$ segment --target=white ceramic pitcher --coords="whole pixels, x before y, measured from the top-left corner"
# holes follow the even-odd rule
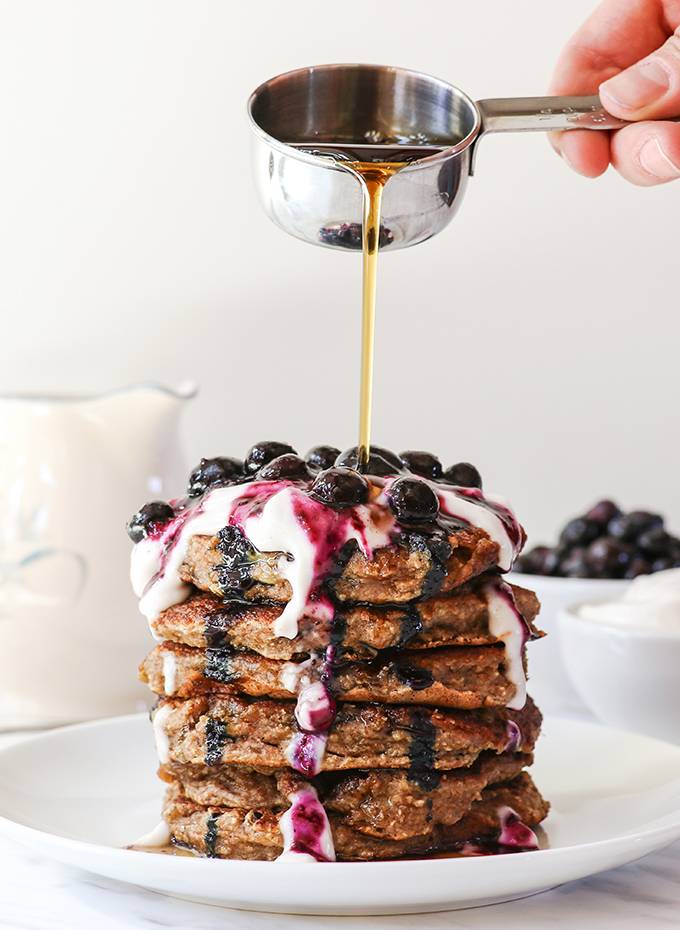
[[[146,501],[178,494],[186,481],[186,470],[179,452],[176,427],[182,403],[196,392],[192,385],[173,391],[154,385],[141,385],[95,397],[0,397],[0,729],[47,725],[133,711],[145,705],[146,693],[137,681],[137,667],[150,645],[149,633],[130,590],[128,574],[130,543],[125,531],[125,520]]]

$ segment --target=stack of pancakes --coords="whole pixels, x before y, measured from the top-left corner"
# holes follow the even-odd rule
[[[369,553],[345,545],[322,579],[323,606],[308,602],[292,639],[275,633],[276,622],[295,593],[281,565],[286,553],[249,551],[247,571],[243,570],[243,533],[193,534],[189,531],[177,579],[185,598],[149,619],[158,644],[142,663],[141,677],[159,697],[153,715],[162,779],[168,784],[163,812],[173,842],[207,856],[272,860],[291,850],[321,859],[368,860],[459,850],[531,848],[531,828],[545,818],[548,808],[527,772],[541,724],[541,714],[510,674],[506,643],[492,633],[491,602],[501,584],[526,627],[526,639],[532,638],[539,605],[533,592],[503,584],[498,573],[499,546],[482,528],[449,521],[436,547],[427,534],[411,533]],[[298,822],[290,825],[297,801]]]

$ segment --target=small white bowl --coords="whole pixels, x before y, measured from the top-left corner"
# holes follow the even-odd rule
[[[653,631],[624,629],[583,619],[577,615],[581,603],[561,611],[558,622],[560,645],[564,663],[573,686],[584,702],[600,721],[612,726],[680,743],[680,635]]]
[[[546,637],[528,646],[528,690],[540,708],[546,713],[557,715],[573,714],[583,710],[584,704],[572,684],[565,668],[559,642],[558,617],[562,610],[577,602],[592,602],[604,599],[611,600],[618,599],[630,584],[629,580],[613,580],[562,578],[512,572],[506,577],[509,582],[534,591],[541,602],[541,610],[536,622],[537,626],[546,632]]]

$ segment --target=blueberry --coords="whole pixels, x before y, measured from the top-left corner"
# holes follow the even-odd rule
[[[369,485],[365,478],[355,470],[342,466],[336,466],[320,472],[315,479],[309,494],[316,500],[328,506],[335,507],[346,507],[366,503],[369,496]]]
[[[432,480],[438,480],[442,475],[442,466],[440,460],[429,452],[409,450],[401,453],[400,458],[402,463],[410,472]]]
[[[652,573],[666,570],[678,567],[678,561],[669,556],[662,556],[657,558],[652,562],[651,569]]]
[[[590,573],[587,556],[587,551],[585,547],[581,546],[576,546],[568,552],[560,559],[559,566],[559,572],[560,576],[575,578],[588,578]]]
[[[215,570],[219,582],[225,597],[234,597],[239,596],[252,584],[251,569],[256,559],[256,552],[240,528],[232,525],[227,525],[218,532],[218,538],[217,549],[223,554],[223,560]]]
[[[235,458],[225,457],[208,458],[202,458],[199,464],[190,474],[187,494],[191,497],[197,497],[204,493],[208,488],[237,481],[244,480],[242,463]]]
[[[307,480],[311,477],[311,473],[304,460],[294,453],[285,453],[264,464],[257,473],[258,480],[268,480],[272,481],[285,479],[296,480]]]
[[[634,556],[633,550],[622,541],[609,537],[602,537],[591,543],[587,550],[586,556],[591,575],[591,577],[602,578],[619,578],[625,573]]]
[[[671,553],[675,542],[674,538],[660,526],[655,526],[639,534],[637,541],[637,545],[642,552],[646,555],[654,557],[666,556],[671,558]]]
[[[652,569],[652,565],[645,559],[642,556],[636,555],[631,560],[623,576],[626,579],[631,579],[643,575],[651,573]]]
[[[515,566],[517,571],[529,574],[548,575],[553,575],[558,567],[559,557],[556,549],[543,545],[539,545],[524,553],[517,559]]]
[[[251,474],[257,471],[264,465],[276,458],[282,455],[289,454],[296,454],[296,450],[288,444],[272,441],[267,442],[259,442],[252,446],[248,452],[244,463],[245,471]]]
[[[343,223],[322,227],[319,231],[319,238],[322,243],[350,249],[361,250],[362,246],[362,226],[358,223]],[[392,232],[381,223],[379,235],[379,245],[381,249],[391,244],[394,240]]]
[[[587,545],[597,538],[601,533],[601,527],[596,523],[583,517],[579,517],[569,521],[565,526],[560,534],[559,541],[561,545],[566,547],[575,546],[583,546]]]
[[[165,524],[174,518],[174,512],[171,506],[161,501],[155,501],[146,504],[136,513],[132,517],[125,526],[129,537],[135,544],[155,533]]]
[[[594,523],[602,527],[606,527],[611,520],[621,514],[620,508],[613,502],[607,499],[603,499],[591,507],[584,516],[585,519]]]
[[[335,464],[339,466],[346,466],[366,474],[384,477],[391,476],[403,473],[403,466],[400,459],[392,452],[383,448],[371,445],[368,464],[358,468],[358,447],[352,447],[341,454],[336,460]]]
[[[607,529],[609,535],[626,542],[634,542],[644,531],[657,527],[663,527],[663,518],[659,515],[643,511],[632,511],[632,512],[615,516],[609,523]]]
[[[437,496],[431,487],[424,481],[414,478],[398,478],[390,487],[387,494],[390,506],[397,520],[408,523],[413,522],[430,522],[436,518],[439,510],[439,502]]]
[[[314,470],[324,470],[332,467],[340,454],[340,450],[334,447],[326,445],[319,445],[310,449],[305,458],[309,467]]]
[[[476,467],[469,463],[465,462],[461,462],[453,465],[444,472],[443,476],[443,480],[448,483],[461,487],[472,487],[482,489],[482,479],[480,474]]]

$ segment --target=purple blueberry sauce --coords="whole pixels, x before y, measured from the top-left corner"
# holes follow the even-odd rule
[[[504,751],[511,752],[516,752],[521,750],[523,741],[523,736],[519,726],[515,721],[509,720],[506,723],[507,742]]]
[[[516,851],[524,851],[539,849],[538,839],[534,831],[521,821],[518,814],[511,807],[501,807],[499,813],[501,830],[498,839],[498,844],[507,850]]]
[[[533,830],[521,821],[517,813],[511,807],[501,807],[498,811],[500,830],[497,838],[481,837],[463,844],[455,850],[456,854],[463,857],[471,857],[500,855],[520,852],[535,851],[540,848],[538,838]]]
[[[289,753],[289,757],[292,767],[307,777],[317,775],[321,769],[329,731],[335,719],[337,707],[332,691],[336,654],[336,645],[329,645],[326,649],[317,680],[305,683],[299,690],[295,713],[300,732],[295,735]]]
[[[451,489],[461,497],[472,500],[494,514],[502,523],[516,554],[520,551],[526,540],[526,535],[523,528],[516,518],[511,509],[498,502],[488,500],[479,488],[459,486]],[[466,522],[464,518],[450,512],[447,508],[445,502],[441,501],[443,511]]]
[[[286,845],[286,851],[295,853],[308,855],[320,862],[334,861],[335,857],[331,845],[329,849],[330,829],[325,811],[316,794],[312,789],[299,791],[293,798],[291,807],[287,813],[289,820],[291,836],[289,841]]]

